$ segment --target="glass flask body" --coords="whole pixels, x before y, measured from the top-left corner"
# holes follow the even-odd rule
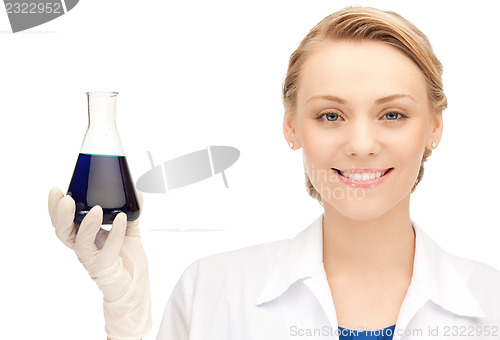
[[[68,190],[68,194],[74,199],[76,206],[74,222],[79,224],[94,205],[102,206],[103,214],[103,224],[111,224],[118,213],[122,212],[126,213],[128,221],[137,220],[140,214],[140,206],[116,125],[116,101],[118,92],[87,92],[89,123]]]

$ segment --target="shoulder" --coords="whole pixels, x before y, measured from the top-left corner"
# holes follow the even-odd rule
[[[455,268],[464,278],[468,282],[472,283],[479,280],[482,281],[490,281],[499,284],[500,282],[500,270],[496,268],[481,262],[471,259],[463,257],[448,253],[448,257]]]
[[[201,258],[192,263],[189,267],[198,280],[203,279],[220,284],[226,281],[233,281],[250,276],[257,276],[262,277],[270,274],[281,256],[283,250],[287,248],[287,245],[290,239],[271,242],[254,245],[238,249],[214,254]]]
[[[185,269],[171,295],[170,301],[167,305],[166,313],[175,314],[182,313],[186,315],[183,319],[191,319],[192,311],[197,311],[198,315],[210,315],[214,313],[226,313],[230,310],[252,309],[261,294],[280,256],[281,249],[286,246],[287,240],[261,244],[215,254],[198,259]],[[173,319],[167,315],[167,319]],[[195,322],[203,322],[199,320]]]
[[[466,284],[487,315],[493,316],[500,321],[500,311],[497,306],[500,306],[500,270],[484,263],[472,259],[466,258],[451,254],[448,254],[451,262]]]

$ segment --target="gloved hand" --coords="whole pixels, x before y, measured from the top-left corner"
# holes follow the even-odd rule
[[[49,213],[57,236],[65,245],[74,250],[79,260],[103,293],[103,307],[106,326],[105,330],[109,338],[113,340],[136,340],[145,337],[151,330],[152,321],[148,269],[147,259],[141,241],[138,221],[127,222],[126,213],[121,213],[116,216],[109,232],[101,228],[102,216],[102,208],[95,205],[84,218],[77,231],[73,221],[75,212],[75,203],[71,196],[63,194],[59,188],[55,187],[49,193],[48,201]],[[142,196],[139,191],[139,198],[142,204]]]

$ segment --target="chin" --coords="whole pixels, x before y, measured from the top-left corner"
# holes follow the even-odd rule
[[[362,200],[354,202],[350,201],[346,202],[338,202],[340,201],[333,202],[323,201],[325,210],[330,209],[334,209],[338,215],[339,214],[345,218],[361,221],[369,221],[378,219],[385,215],[393,206],[386,204],[382,201],[372,202],[372,204]]]

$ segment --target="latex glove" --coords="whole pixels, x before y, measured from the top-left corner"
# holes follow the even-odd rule
[[[103,293],[103,308],[108,338],[115,340],[134,340],[144,338],[151,330],[151,307],[148,268],[147,259],[141,241],[138,221],[127,222],[125,213],[121,213],[116,216],[109,232],[101,228],[102,216],[102,207],[94,206],[85,217],[79,227],[74,224],[75,203],[71,196],[63,194],[59,188],[55,187],[49,193],[48,204],[50,217],[57,236],[65,245],[74,250],[79,260]],[[139,191],[139,198],[142,204],[142,196]]]

